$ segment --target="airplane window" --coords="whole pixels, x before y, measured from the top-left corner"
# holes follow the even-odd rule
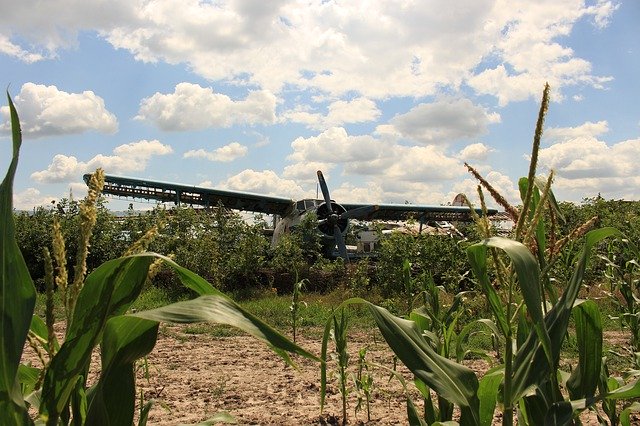
[[[305,201],[301,200],[303,201],[298,201],[296,204],[296,209],[300,211],[302,211],[306,210],[305,207]]]

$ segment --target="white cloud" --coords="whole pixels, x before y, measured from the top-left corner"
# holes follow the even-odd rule
[[[183,158],[203,158],[210,161],[221,162],[231,162],[246,155],[248,151],[247,147],[236,142],[233,142],[229,144],[212,151],[207,151],[203,149],[191,150],[184,153]]]
[[[183,82],[176,85],[174,93],[170,94],[156,93],[150,97],[143,99],[136,119],[151,121],[164,130],[174,131],[185,130],[197,130],[214,127],[228,127],[238,124],[270,124],[275,122],[276,97],[268,91],[250,91],[245,100],[235,101],[225,95],[213,92],[212,88],[205,88],[195,84]]]
[[[582,1],[570,0],[560,1],[546,0],[535,2],[521,1],[505,4],[499,21],[501,26],[500,36],[495,38],[492,56],[500,62],[492,68],[480,69],[478,73],[469,78],[468,84],[479,93],[492,95],[498,98],[500,105],[505,105],[511,102],[539,98],[542,85],[548,81],[554,89],[554,100],[563,100],[562,88],[566,86],[585,85],[601,89],[612,77],[592,75],[591,63],[576,56],[572,49],[560,44],[560,39],[570,34],[574,24],[584,18],[593,17],[597,26],[602,27],[606,25],[609,19],[618,6],[613,1],[600,1],[591,7],[584,7]]]
[[[474,138],[486,132],[488,124],[493,123],[499,120],[499,115],[489,113],[484,108],[474,105],[469,99],[444,99],[428,104],[424,103],[413,108],[407,113],[394,117],[390,122],[400,134],[417,142],[427,144],[445,144],[454,140]]]
[[[582,136],[570,136],[565,140],[540,150],[539,157],[540,166],[545,169],[553,169],[557,177],[553,187],[575,194],[595,194],[600,193],[606,198],[615,198],[633,193],[633,188],[637,188],[640,181],[640,172],[638,168],[636,159],[640,157],[640,139],[628,140],[610,145],[592,136],[580,135]]]
[[[41,206],[46,207],[52,207],[52,201],[58,201],[58,196],[44,195],[37,189],[31,187],[23,191],[17,192],[13,194],[13,205],[16,210],[32,210],[33,208]]]
[[[591,122],[586,122],[579,126],[574,127],[554,128],[550,128],[544,131],[543,138],[553,141],[559,141],[581,137],[597,137],[609,131],[608,125],[608,121],[600,121],[595,123]]]
[[[345,129],[340,127],[334,127],[326,130],[317,136],[307,138],[299,137],[294,140],[291,145],[293,150],[288,159],[295,162],[305,162],[310,161],[330,163],[342,163],[356,161],[366,161],[376,159],[383,155],[386,148],[385,143],[380,140],[367,135],[359,136],[354,136],[348,135]]]
[[[53,135],[76,134],[93,130],[105,133],[114,133],[118,130],[117,118],[105,108],[104,100],[90,91],[85,91],[81,93],[68,93],[60,90],[55,86],[38,85],[33,83],[25,83],[22,87],[20,92],[14,99],[14,103],[19,114],[23,134],[32,137],[40,137]],[[9,113],[9,107],[0,107],[1,120],[0,131],[5,132],[10,132]]]
[[[469,145],[462,149],[458,155],[459,158],[464,161],[479,160],[484,160],[487,158],[488,154],[495,151],[493,148],[482,143],[475,143]]]
[[[287,111],[282,114],[282,118],[287,121],[295,122],[305,124],[310,128],[318,130],[324,130],[331,127],[341,126],[345,124],[369,122],[378,119],[381,114],[374,101],[363,97],[345,101],[341,100],[335,101],[328,105],[327,113],[312,112],[308,106],[304,105],[297,105],[294,109]]]
[[[336,165],[327,163],[309,161],[311,162],[299,162],[285,167],[282,174],[284,178],[291,179],[299,183],[314,184],[317,182],[317,171],[321,170],[327,179],[329,175]]]
[[[165,155],[172,152],[171,147],[163,144],[156,140],[149,141],[143,140],[132,143],[118,146],[112,152],[116,155],[107,156],[100,154],[85,162],[80,161],[74,156],[68,156],[61,154],[56,154],[46,170],[37,171],[31,174],[31,178],[38,182],[45,183],[56,183],[73,181],[78,179],[85,173],[91,172],[98,168],[103,168],[106,173],[125,173],[144,170],[148,162],[152,156]]]
[[[11,42],[11,40],[6,36],[0,33],[0,53],[3,54],[14,57],[26,63],[34,63],[45,59],[45,56],[39,53],[26,51],[19,46]]]
[[[302,199],[305,193],[295,180],[281,179],[275,172],[270,170],[256,171],[251,169],[247,169],[221,182],[217,187],[223,189],[227,189],[250,192],[267,195],[272,195],[282,197],[290,197],[293,199]]]
[[[249,84],[277,93],[286,87],[313,88],[336,97],[350,92],[377,99],[399,96],[417,97],[434,94],[443,87],[456,89],[467,82],[479,92],[498,97],[503,104],[520,99],[539,96],[539,89],[546,78],[559,92],[567,85],[600,86],[609,79],[593,74],[589,63],[563,44],[577,22],[590,19],[597,28],[605,27],[619,4],[602,0],[586,7],[583,0],[512,0],[462,0],[453,8],[448,0],[432,0],[427,8],[420,2],[329,2],[318,0],[307,2],[284,0],[257,3],[244,1],[214,2],[195,0],[159,0],[152,2],[116,0],[109,2],[62,0],[43,2],[24,0],[6,9],[0,18],[0,29],[10,50],[24,56],[44,50],[52,56],[58,49],[73,46],[79,31],[96,31],[116,48],[125,49],[141,61],[185,64],[198,75],[211,80],[225,80],[241,85]],[[15,48],[18,39],[36,46]],[[487,63],[493,68],[484,72]]]

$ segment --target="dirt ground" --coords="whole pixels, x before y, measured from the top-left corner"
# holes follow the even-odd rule
[[[141,364],[138,373],[137,385],[143,393],[145,401],[154,400],[148,421],[149,425],[197,424],[225,412],[233,416],[239,425],[311,425],[342,424],[342,406],[337,377],[330,373],[324,410],[320,412],[320,374],[318,363],[299,357],[294,358],[298,368],[291,368],[262,342],[246,335],[223,337],[217,337],[209,333],[191,334],[186,326],[162,326],[156,346],[148,357],[146,373]],[[390,379],[389,369],[393,367],[393,356],[379,334],[350,332],[349,339],[351,386],[347,410],[348,424],[385,425],[407,425],[406,398],[402,385],[397,378]],[[368,346],[367,357],[373,378],[373,392],[370,403],[370,421],[365,406],[356,411],[358,395],[353,386],[353,378],[358,364],[358,349]],[[421,411],[420,396],[411,381],[411,375],[401,364],[396,368],[407,382],[412,399]],[[320,355],[321,338],[301,337],[297,343],[312,353]],[[466,363],[480,376],[490,367],[484,360]],[[598,425],[594,414],[585,413],[581,418],[584,425]],[[93,368],[89,383],[100,373]],[[99,355],[94,353],[93,365],[99,365]],[[336,372],[335,361],[329,365],[329,372]],[[27,348],[25,355],[27,360],[34,357]],[[500,424],[500,418],[495,418],[493,424]]]
[[[146,398],[156,400],[149,417],[149,425],[169,425],[198,423],[220,412],[227,412],[236,418],[238,424],[255,425],[295,425],[336,424],[342,420],[342,407],[337,378],[330,373],[324,410],[320,414],[320,372],[318,363],[296,356],[297,370],[290,367],[263,343],[251,337],[241,336],[217,338],[206,334],[190,335],[184,333],[181,327],[170,327],[164,329],[154,350],[148,358],[149,368],[149,381],[140,372],[138,383]],[[357,396],[355,390],[350,393],[347,416],[350,424],[395,425],[406,423],[406,401],[401,383],[396,379],[389,380],[390,374],[381,367],[371,367],[374,378],[374,390],[370,407],[370,423],[364,406],[356,414]],[[355,374],[359,348],[369,345],[367,360],[391,368],[393,364],[393,356],[379,337],[376,344],[372,336],[361,333],[349,335],[351,374]],[[318,356],[321,350],[320,339],[300,338],[298,344]],[[404,368],[398,368],[407,380],[411,377]],[[329,369],[335,371],[335,363]],[[419,399],[414,392],[415,401]]]

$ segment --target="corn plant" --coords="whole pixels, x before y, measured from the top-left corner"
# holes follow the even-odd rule
[[[600,255],[606,265],[606,276],[609,286],[607,294],[620,313],[619,318],[621,326],[627,326],[630,332],[631,354],[634,358],[635,367],[640,370],[640,263],[640,254],[637,247],[629,240],[623,241],[625,249],[620,256],[609,244],[607,255]]]
[[[414,375],[417,386],[426,400],[430,398],[429,388],[434,390],[439,397],[459,407],[461,425],[491,425],[496,407],[501,407],[503,425],[512,425],[516,413],[520,425],[571,425],[576,414],[602,401],[615,412],[615,401],[640,397],[640,382],[635,378],[614,387],[602,368],[602,331],[599,311],[593,301],[580,302],[577,298],[592,249],[607,238],[623,236],[617,229],[609,228],[590,230],[596,219],[589,221],[562,238],[556,238],[556,222],[561,219],[551,188],[552,175],[546,179],[535,177],[537,158],[550,91],[546,85],[536,127],[529,174],[519,182],[523,205],[520,209],[514,208],[469,165],[471,171],[514,220],[516,224],[513,240],[494,236],[486,216],[475,218],[483,240],[465,249],[472,269],[493,316],[493,323],[503,345],[504,362],[487,373],[480,380],[472,370],[440,354],[416,322],[394,316],[385,309],[361,299],[350,299],[343,302],[343,306],[356,303],[367,306],[384,338],[396,355]],[[561,295],[556,295],[549,272],[565,247],[581,238],[584,242],[575,262],[571,277],[561,285],[564,290]],[[578,364],[565,380],[559,380],[558,375],[562,345],[569,331],[569,321],[573,315],[579,355]],[[409,423],[422,425],[432,420],[418,415],[412,402],[407,400]],[[633,404],[623,409],[625,416],[612,413],[612,423],[628,425]],[[321,401],[324,397],[326,373],[321,371]],[[326,328],[321,357],[326,360]],[[481,206],[485,210],[483,194],[479,187]]]
[[[65,425],[104,424],[131,425],[133,420],[136,399],[134,363],[153,349],[157,338],[159,321],[182,323],[205,321],[233,325],[264,341],[288,362],[292,363],[288,353],[295,353],[313,359],[317,358],[292,342],[238,305],[199,276],[165,257],[154,253],[140,253],[107,261],[88,274],[82,268],[86,254],[80,255],[73,286],[65,288],[70,298],[65,298],[70,310],[64,342],[58,344],[52,336],[50,314],[46,322],[33,314],[36,291],[16,241],[12,209],[12,188],[22,142],[19,118],[8,93],[13,143],[13,156],[6,175],[0,187],[0,425]],[[198,294],[197,298],[148,311],[126,314],[131,304],[139,295],[146,280],[151,266],[157,259],[174,270],[183,284]],[[90,388],[85,384],[92,351],[99,343],[101,348],[101,370],[99,380]],[[43,362],[42,368],[19,364],[28,335]],[[90,220],[82,225],[85,238],[91,225]],[[91,207],[87,204],[86,218],[92,218]],[[37,413],[35,420],[30,417],[29,408]],[[142,418],[148,410],[143,409]]]
[[[374,381],[373,375],[370,373],[369,364],[367,361],[366,356],[368,348],[363,346],[358,353],[358,367],[356,375],[354,379],[355,387],[358,397],[358,401],[354,410],[356,414],[362,408],[363,402],[365,405],[367,416],[367,421],[371,421],[370,410],[370,404]]]
[[[300,320],[299,313],[301,307],[306,307],[306,302],[300,300],[301,295],[305,284],[308,284],[308,279],[299,280],[296,273],[296,281],[293,286],[292,300],[290,306],[291,321],[292,329],[293,341],[296,342],[298,324]]]
[[[347,335],[348,317],[344,309],[341,309],[339,319],[337,314],[332,315],[333,324],[332,335],[332,339],[334,342],[337,362],[339,386],[342,402],[342,422],[344,426],[347,422],[347,398],[349,389],[347,388],[348,380],[347,369],[349,361],[349,355],[347,351]]]

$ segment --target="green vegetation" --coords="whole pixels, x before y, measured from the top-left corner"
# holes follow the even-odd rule
[[[74,249],[73,275],[68,274],[68,260],[63,228],[55,217],[52,225],[53,233],[52,256],[46,246],[43,252],[46,291],[45,320],[34,314],[36,290],[15,237],[15,225],[12,208],[12,188],[22,140],[18,115],[8,95],[12,126],[13,156],[7,174],[0,187],[0,238],[1,242],[0,303],[0,424],[7,425],[39,424],[54,425],[114,424],[125,425],[133,423],[136,398],[134,362],[149,353],[155,345],[160,321],[184,323],[209,322],[233,325],[262,340],[288,362],[292,363],[289,353],[316,358],[246,311],[198,275],[163,256],[148,252],[134,253],[147,245],[145,237],[131,247],[131,254],[109,260],[93,269],[89,270],[88,249],[97,219],[97,198],[104,181],[100,169],[91,177],[89,195],[77,205],[77,244]],[[126,314],[134,300],[138,298],[149,275],[161,263],[172,269],[182,284],[199,297],[150,310]],[[91,353],[98,343],[101,348],[101,372],[97,383],[88,387],[87,380]],[[53,330],[55,301],[63,306],[66,329],[64,340],[59,342]],[[19,363],[27,340],[43,364],[40,368]],[[141,402],[142,410],[140,418],[143,424],[149,405]],[[29,415],[29,409],[37,413],[35,420]],[[60,297],[53,297],[55,284]]]
[[[464,228],[464,237],[392,233],[380,240],[378,257],[355,262],[331,261],[321,256],[315,218],[309,216],[296,233],[288,234],[273,248],[262,232],[263,224],[250,225],[238,215],[219,207],[206,212],[182,207],[128,213],[120,219],[109,212],[100,196],[101,171],[94,173],[85,200],[67,199],[29,213],[12,211],[12,181],[16,170],[21,139],[17,114],[9,98],[15,155],[0,189],[0,234],[2,238],[0,296],[0,424],[132,424],[136,399],[134,363],[152,351],[162,322],[187,323],[183,333],[223,337],[245,332],[263,340],[289,363],[289,353],[319,360],[294,342],[301,336],[321,340],[321,407],[329,380],[336,380],[342,397],[342,423],[347,423],[347,394],[357,393],[356,412],[369,405],[375,380],[373,365],[366,359],[367,346],[360,349],[356,374],[349,376],[348,327],[376,331],[414,376],[414,393],[393,366],[377,366],[375,371],[398,378],[405,389],[408,421],[413,425],[441,424],[490,425],[497,411],[504,425],[573,424],[581,411],[600,407],[596,415],[601,424],[630,425],[631,413],[640,410],[640,326],[640,203],[589,198],[580,205],[557,202],[551,189],[553,176],[536,176],[537,156],[549,95],[546,86],[536,128],[529,173],[519,181],[521,206],[510,206],[472,166],[466,166],[479,181],[480,207],[486,211],[483,192],[489,192],[517,224],[509,237],[497,237],[487,217],[476,217],[475,227]],[[629,349],[609,353],[604,331],[619,327],[629,332]],[[93,386],[86,385],[90,353],[98,344],[102,347],[101,376]],[[462,363],[478,356],[490,361],[492,368],[481,376]],[[41,366],[19,364],[25,342],[37,352]],[[54,321],[65,322],[65,337],[59,342],[52,329]],[[140,400],[142,425],[150,403]],[[265,323],[291,332],[293,342]],[[421,396],[421,405],[412,400],[417,391]],[[335,366],[336,375],[326,374]]]

